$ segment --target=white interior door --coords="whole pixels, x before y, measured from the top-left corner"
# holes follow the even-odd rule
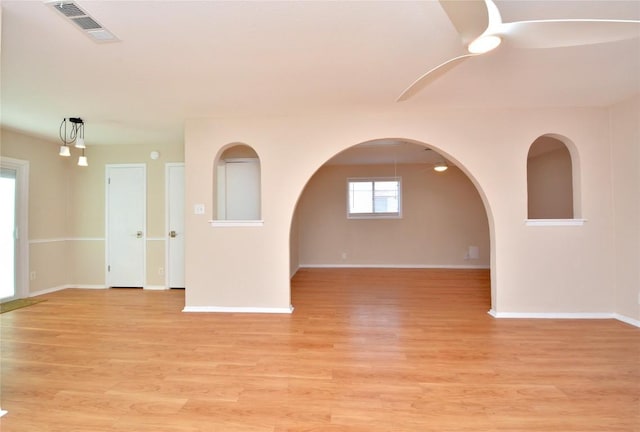
[[[107,285],[113,287],[143,287],[145,282],[146,220],[146,165],[131,165],[108,165],[106,170],[107,178],[106,192],[107,206]]]
[[[184,170],[184,164],[167,164],[166,168],[167,188],[167,226],[168,230],[167,253],[167,283],[169,288],[185,288],[184,273],[184,212],[185,206],[184,193],[185,189]]]

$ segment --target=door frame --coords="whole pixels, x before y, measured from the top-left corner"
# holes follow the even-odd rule
[[[170,253],[169,255],[170,243],[169,237],[170,223],[169,217],[170,211],[170,199],[169,170],[174,167],[185,167],[184,162],[171,162],[165,164],[165,231],[164,235],[165,243],[165,285],[166,289],[170,289]]]
[[[29,280],[29,231],[28,226],[29,192],[29,161],[25,160],[11,158],[2,156],[0,159],[0,165],[4,168],[16,170],[16,224],[18,228],[17,233],[15,259],[16,257],[15,280],[15,289],[14,296],[3,300],[6,301],[13,299],[29,297],[30,285]]]
[[[110,272],[108,270],[110,254],[109,256],[109,198],[108,188],[109,184],[109,174],[111,168],[142,168],[144,173],[144,180],[143,187],[145,203],[143,210],[143,227],[142,225],[144,247],[143,248],[143,270],[142,287],[146,287],[147,273],[147,206],[146,202],[147,198],[147,165],[144,163],[134,163],[130,164],[105,164],[105,249],[105,262],[104,266],[105,276],[105,286],[110,287]]]

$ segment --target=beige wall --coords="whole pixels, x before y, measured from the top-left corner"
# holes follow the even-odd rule
[[[640,96],[613,106],[611,112],[613,186],[614,236],[616,278],[615,282],[616,288],[615,292],[616,312],[640,321]]]
[[[72,149],[72,158],[62,158],[58,156],[58,143],[2,129],[1,155],[30,161],[29,205],[30,272],[35,272],[36,278],[30,281],[30,292],[34,293],[67,286],[101,287],[105,285],[105,164],[145,163],[147,167],[147,272],[146,286],[165,286],[165,162],[183,162],[183,147],[180,143],[173,146],[144,145],[140,146],[88,146],[87,152],[89,167],[76,167],[77,150]],[[160,151],[160,158],[154,161],[148,156],[152,150]]]
[[[2,156],[30,161],[29,226],[29,236],[31,240],[38,239],[61,238],[66,237],[69,225],[68,216],[69,189],[71,161],[67,158],[58,157],[58,147],[56,143],[25,135],[10,130],[2,129],[2,143],[0,149]]]
[[[609,160],[609,120],[607,109],[455,110],[416,111],[409,105],[399,104],[384,111],[334,112],[300,117],[262,118],[195,119],[187,121],[185,144],[187,209],[195,203],[205,203],[207,216],[187,214],[187,306],[248,307],[284,308],[289,305],[290,231],[296,202],[313,173],[336,153],[355,144],[382,138],[400,138],[429,144],[453,161],[469,176],[477,187],[487,209],[491,241],[492,306],[499,313],[518,312],[581,313],[614,311],[615,303],[611,287],[613,272],[612,248],[611,175]],[[526,163],[529,146],[538,137],[547,134],[568,137],[575,145],[579,154],[581,175],[581,216],[589,220],[581,227],[533,227],[525,225],[527,214]],[[212,217],[212,169],[216,154],[225,146],[234,142],[243,142],[252,146],[261,157],[263,227],[211,227],[206,221]]]
[[[307,185],[298,203],[299,225],[299,266],[340,266],[489,267],[489,231],[485,208],[476,189],[469,179],[458,168],[452,167],[444,173],[436,173],[431,166],[415,164],[394,165],[325,165],[316,172]],[[346,182],[348,177],[388,177],[398,175],[402,180],[402,219],[347,219],[346,214]],[[469,245],[480,247],[480,259],[465,260]]]

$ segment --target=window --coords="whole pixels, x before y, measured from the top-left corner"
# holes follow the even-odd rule
[[[397,218],[401,216],[401,180],[398,176],[391,178],[351,178],[347,180],[348,192],[348,218],[369,218],[373,217],[392,218]]]

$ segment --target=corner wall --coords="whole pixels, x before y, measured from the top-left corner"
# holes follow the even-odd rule
[[[610,110],[611,132],[611,154],[613,193],[615,268],[615,309],[617,314],[640,321],[640,96],[612,106]]]

